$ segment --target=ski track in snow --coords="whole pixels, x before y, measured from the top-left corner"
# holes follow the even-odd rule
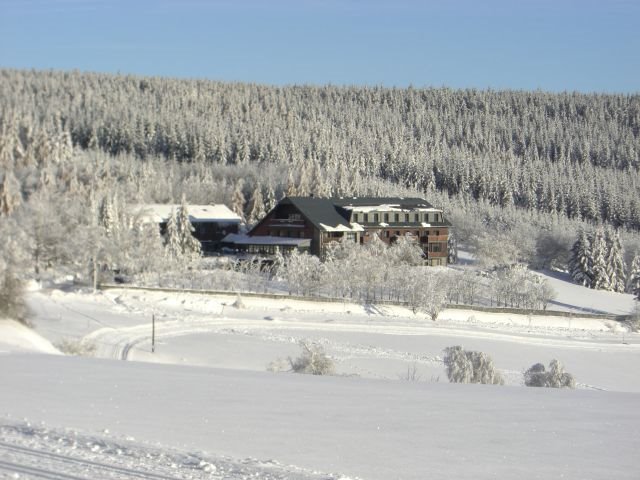
[[[297,338],[290,335],[277,334],[278,330],[341,332],[375,333],[393,335],[439,335],[463,338],[478,338],[526,344],[590,350],[611,349],[622,349],[627,351],[631,348],[640,348],[639,344],[623,345],[604,339],[588,339],[578,340],[572,337],[563,338],[529,335],[521,329],[511,332],[493,331],[477,328],[468,328],[458,325],[448,325],[444,327],[413,325],[371,324],[300,321],[302,320],[276,321],[243,319],[226,317],[203,318],[192,315],[184,316],[179,320],[165,320],[156,322],[156,339],[202,333],[218,333],[250,335],[273,341],[293,343],[306,338],[304,334]],[[150,342],[150,324],[143,324],[129,327],[116,328],[108,327],[97,330],[85,336],[83,340],[97,345],[97,356],[102,357],[126,360],[130,351],[137,345]],[[391,358],[424,362],[440,362],[440,357],[418,356],[412,353],[395,351],[369,345],[354,345],[321,338],[320,342],[343,354],[345,359],[355,355],[364,355],[376,358]]]
[[[202,333],[241,335],[251,336],[267,341],[292,344],[308,338],[310,333],[339,332],[393,335],[422,335],[455,337],[463,340],[470,338],[523,344],[586,350],[628,351],[632,349],[640,349],[640,344],[621,344],[618,337],[610,332],[601,332],[558,327],[521,325],[516,322],[509,324],[484,324],[473,319],[467,322],[443,320],[440,324],[402,317],[386,317],[381,311],[374,322],[364,321],[356,315],[336,321],[330,315],[323,321],[311,320],[299,315],[304,312],[285,307],[279,310],[287,314],[275,316],[267,315],[256,320],[256,311],[265,309],[253,307],[246,310],[229,308],[224,316],[225,305],[208,305],[206,311],[199,311],[198,305],[185,304],[186,300],[180,302],[180,319],[171,318],[178,314],[170,310],[174,305],[165,305],[166,309],[157,308],[169,298],[163,298],[153,306],[146,304],[149,300],[145,296],[118,294],[112,301],[120,313],[138,315],[149,314],[150,308],[156,312],[156,340]],[[150,348],[151,339],[150,323],[117,328],[105,327],[92,332],[84,337],[83,341],[92,343],[97,346],[96,357],[127,360],[131,351],[139,347]],[[389,359],[422,364],[442,364],[442,358],[437,355],[433,356],[386,348],[374,345],[343,342],[321,336],[313,340],[330,352],[333,358],[340,361],[356,358]],[[508,384],[522,385],[522,371],[502,369],[502,373]],[[595,385],[579,384],[579,388],[603,390]]]
[[[306,471],[296,467],[282,465],[274,461],[263,462],[253,459],[235,460],[222,457],[213,457],[200,453],[184,453],[137,444],[131,439],[125,441],[103,437],[87,436],[71,431],[57,431],[23,424],[0,425],[0,479],[38,478],[56,480],[135,479],[166,480],[197,480],[201,479],[218,480],[244,480],[254,478],[269,480],[350,480],[343,476]]]

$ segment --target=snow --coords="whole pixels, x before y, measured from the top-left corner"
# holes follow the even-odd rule
[[[640,460],[635,453],[640,445],[640,375],[640,335],[610,319],[494,313],[462,309],[444,310],[436,323],[403,307],[242,295],[243,309],[233,307],[237,294],[221,295],[118,289],[93,293],[82,290],[32,287],[27,295],[35,332],[11,322],[0,321],[0,386],[0,479],[4,472],[36,476],[38,470],[63,473],[54,478],[132,478],[278,478],[305,479],[544,478],[636,478]],[[508,384],[504,387],[448,384],[441,358],[443,348],[458,344],[490,354]],[[323,377],[267,372],[269,363],[287,365],[286,358],[299,356],[301,339],[319,343],[336,363],[337,376]],[[553,358],[559,359],[578,381],[578,389],[566,391],[522,387],[522,372],[536,362],[547,364]],[[97,359],[26,353],[21,344],[39,335],[52,341],[79,340],[95,344]],[[156,349],[151,353],[151,315],[156,320]],[[613,310],[622,308],[619,296],[608,296]],[[413,367],[420,381],[402,380]],[[579,303],[559,292],[558,302]]]
[[[7,319],[0,319],[0,353],[4,353],[17,351],[26,352],[37,352],[53,354],[59,354],[58,350],[47,340],[26,326],[16,321]]]
[[[205,222],[216,222],[241,223],[241,218],[226,206],[222,204],[213,204],[211,205],[187,205],[187,210],[189,214],[189,221],[194,222],[202,223]],[[177,212],[181,205],[179,204],[147,204],[143,205],[135,205],[131,207],[131,211],[135,214],[140,213],[148,220],[156,223],[167,222],[171,216],[172,210]]]
[[[549,302],[548,309],[565,312],[596,314],[627,315],[634,310],[636,303],[632,294],[621,293],[591,289],[574,283],[568,273],[548,270],[540,270],[533,273],[548,281],[556,293],[556,297]],[[463,268],[472,267],[476,264],[476,260],[470,252],[463,250],[458,250],[458,264],[453,268]]]
[[[328,232],[357,232],[364,231],[363,227],[356,223],[352,223],[350,228],[344,225],[331,226],[320,223],[319,225],[322,230]]]

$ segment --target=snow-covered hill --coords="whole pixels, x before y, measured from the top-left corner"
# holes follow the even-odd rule
[[[402,308],[243,297],[244,308],[234,308],[235,297],[120,290],[92,293],[44,289],[28,293],[36,331],[53,342],[83,340],[95,344],[98,359],[20,353],[20,349],[0,340],[0,373],[0,478],[214,478],[361,479],[488,478],[635,478],[640,462],[634,452],[640,447],[640,376],[640,337],[612,320],[482,313],[462,310],[445,311],[436,323]],[[507,380],[507,387],[447,384],[441,357],[443,347],[456,344],[489,353]],[[339,376],[323,377],[267,372],[267,363],[299,354],[298,340],[309,339],[322,345],[336,363]],[[557,357],[577,379],[579,389],[567,391],[522,387],[522,371],[535,362],[546,362]],[[150,352],[151,316],[156,318],[156,353]],[[0,339],[7,339],[8,323],[0,324]],[[419,381],[402,380],[413,367]]]

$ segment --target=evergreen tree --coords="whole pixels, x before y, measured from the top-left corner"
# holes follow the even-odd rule
[[[266,212],[270,212],[277,205],[277,201],[275,192],[273,187],[270,183],[267,188],[266,208]]]
[[[569,272],[574,281],[579,284],[591,288],[593,284],[593,268],[592,255],[591,240],[584,230],[581,230],[578,237],[571,250],[568,264],[569,268]]]
[[[629,269],[628,281],[627,288],[627,292],[635,295],[636,299],[640,301],[640,254],[636,253],[634,256]]]
[[[609,267],[607,264],[607,244],[603,229],[602,227],[598,227],[594,234],[592,244],[592,254],[593,264],[592,268],[593,276],[592,289],[611,290],[611,281]]]
[[[607,228],[605,237],[608,248],[606,259],[606,264],[608,268],[608,274],[610,281],[610,288],[612,291],[621,293],[625,291],[626,281],[626,266],[623,255],[623,251],[618,231],[614,232],[611,228]]]
[[[231,208],[233,212],[240,216],[243,222],[246,221],[244,213],[244,209],[246,201],[243,191],[244,181],[243,179],[238,179],[235,185],[232,195],[231,204]]]
[[[181,255],[186,256],[191,258],[199,256],[201,252],[201,243],[193,236],[194,228],[190,221],[185,197],[183,194],[181,204],[178,210],[177,217],[177,228],[179,239],[179,243]]]
[[[0,186],[0,215],[8,216],[18,207],[21,205],[22,201],[21,187],[12,170],[5,171],[4,178]]]
[[[165,242],[168,253],[171,258],[178,258],[181,256],[182,252],[180,236],[180,231],[178,225],[178,221],[176,212],[173,208],[171,211],[171,215],[167,223]]]
[[[251,227],[257,224],[266,215],[263,196],[262,193],[262,188],[260,184],[257,183],[250,201],[250,210],[247,219],[248,226]]]
[[[448,264],[453,264],[457,263],[458,255],[458,251],[457,240],[453,229],[449,229],[449,234],[447,246],[448,256]]]

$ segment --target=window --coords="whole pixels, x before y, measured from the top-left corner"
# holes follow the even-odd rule
[[[390,232],[391,231],[387,230],[385,232],[385,237],[388,238],[389,238],[390,234]]]
[[[383,219],[384,217],[384,222],[387,223],[389,222],[389,214],[387,213],[385,213]]]
[[[428,251],[431,252],[437,253],[446,251],[446,244],[441,242],[436,242],[438,243],[429,243],[428,246]]]
[[[364,215],[364,222],[367,223],[369,222],[369,216],[366,212]]]
[[[291,213],[288,215],[288,219],[294,221],[298,221],[302,219],[301,214],[299,213]]]
[[[301,238],[305,238],[305,234],[304,231],[300,231],[299,233],[299,237]]]
[[[414,222],[417,223],[419,222],[419,215],[420,214],[416,213],[414,215]]]
[[[394,213],[394,221],[395,223],[399,223],[400,221],[400,216],[397,212],[395,215]]]
[[[374,213],[373,216],[373,222],[375,223],[379,223],[379,215],[378,213]]]

